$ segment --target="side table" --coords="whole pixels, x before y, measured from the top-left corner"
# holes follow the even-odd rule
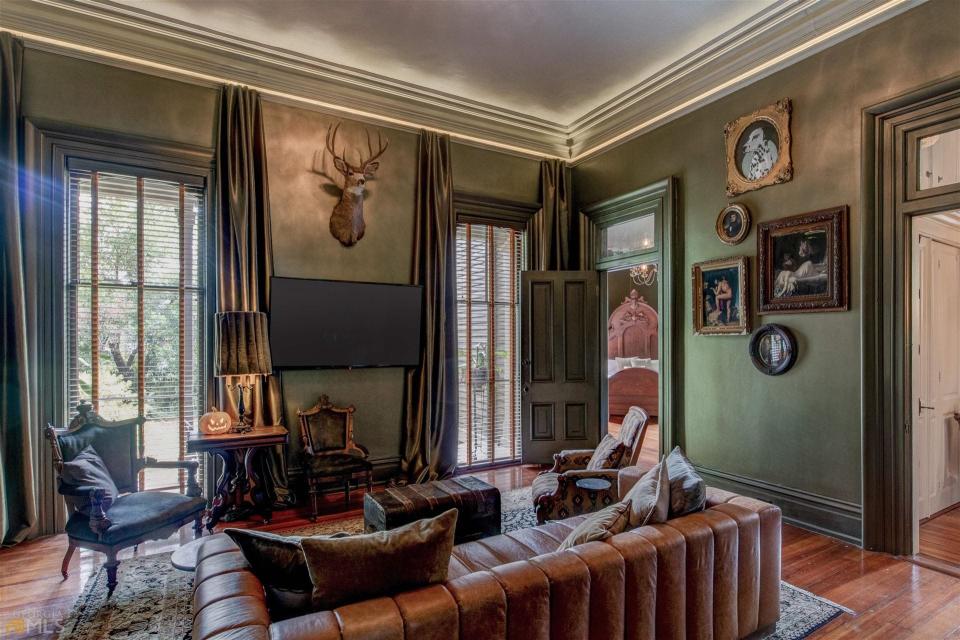
[[[216,493],[211,502],[207,517],[206,527],[210,532],[221,519],[238,519],[244,504],[244,495],[249,492],[256,512],[260,514],[266,524],[272,517],[271,502],[256,471],[253,462],[257,453],[264,448],[288,444],[289,434],[284,426],[266,426],[244,433],[203,434],[198,432],[189,433],[185,447],[189,453],[207,453],[218,456],[222,461],[223,469],[217,483]],[[242,473],[238,462],[241,458],[243,467]]]

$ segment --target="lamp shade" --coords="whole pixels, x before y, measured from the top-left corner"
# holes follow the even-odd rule
[[[215,376],[222,377],[229,376],[268,375],[272,374],[272,363],[269,344],[267,315],[261,312],[240,311],[216,313],[216,328],[217,348],[215,362]]]

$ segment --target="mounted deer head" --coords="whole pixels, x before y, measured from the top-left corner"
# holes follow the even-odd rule
[[[379,166],[379,158],[388,147],[389,141],[382,141],[379,131],[377,149],[374,151],[369,131],[365,130],[367,146],[367,158],[357,151],[358,163],[353,165],[346,159],[347,151],[345,147],[342,153],[336,151],[336,141],[341,122],[328,129],[326,137],[326,151],[332,156],[334,166],[343,179],[340,198],[332,213],[329,226],[331,234],[344,246],[353,246],[363,237],[365,230],[365,222],[363,216],[363,202],[366,181],[373,177]]]

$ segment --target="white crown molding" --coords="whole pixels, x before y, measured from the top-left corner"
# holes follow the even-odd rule
[[[526,155],[560,157],[576,163],[670,121],[915,6],[926,0],[782,0],[569,124],[556,123],[285,50],[219,33],[105,0],[4,0],[0,27],[21,34],[29,46],[159,75],[213,86],[226,80],[259,88],[268,99],[311,105],[317,109],[408,130],[423,127],[447,132],[460,141]]]

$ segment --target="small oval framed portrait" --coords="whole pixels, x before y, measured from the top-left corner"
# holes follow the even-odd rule
[[[782,325],[772,324],[765,324],[757,329],[751,337],[749,348],[752,361],[755,367],[764,374],[774,376],[783,374],[790,370],[797,360],[797,343],[791,331]]]
[[[791,100],[784,99],[730,122],[725,127],[727,178],[726,194],[730,196],[791,180],[793,170],[790,152],[791,140],[790,132]]]
[[[730,204],[719,213],[716,223],[716,232],[720,240],[724,243],[730,245],[735,245],[740,243],[746,238],[750,231],[751,221],[750,213],[744,205],[738,204]]]

